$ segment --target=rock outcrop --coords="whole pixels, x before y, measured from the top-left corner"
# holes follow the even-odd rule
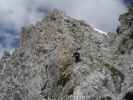
[[[121,26],[117,29],[118,33],[101,34],[96,31],[89,25],[88,25],[83,21],[74,19],[65,15],[57,10],[49,13],[49,15],[40,22],[36,23],[36,25],[32,25],[24,28],[22,32],[21,47],[15,50],[11,55],[7,53],[2,58],[0,62],[0,100],[46,100],[50,99],[59,100],[66,99],[71,100],[75,100],[79,99],[84,100],[130,100],[133,96],[133,73],[132,64],[133,60],[132,53],[133,42],[132,36],[133,32],[132,23],[133,11],[131,7],[128,13],[120,16]]]

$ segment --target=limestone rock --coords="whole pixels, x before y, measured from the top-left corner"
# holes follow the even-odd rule
[[[42,20],[42,21],[30,26],[23,28],[21,42],[21,47],[17,49],[10,55],[6,54],[0,61],[0,100],[36,100],[61,99],[78,100],[75,98],[82,98],[82,100],[130,100],[132,99],[126,99],[132,96],[133,79],[132,66],[133,59],[132,55],[127,52],[132,50],[132,39],[130,36],[132,33],[131,28],[126,27],[126,22],[121,21],[122,25],[120,29],[120,33],[101,34],[88,25],[83,21],[74,19],[65,15],[64,13],[57,10],[55,10]],[[130,39],[127,43],[129,46],[125,49],[123,54],[120,49],[122,48],[128,45],[121,43],[121,41],[126,38],[125,35],[128,35]],[[129,29],[131,33],[126,33]],[[120,20],[124,20],[121,16]]]

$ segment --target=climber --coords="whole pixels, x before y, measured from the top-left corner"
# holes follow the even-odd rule
[[[116,31],[119,35],[120,31],[120,27],[119,26],[116,30]]]
[[[80,54],[79,52],[75,52],[73,55],[74,59],[75,57],[75,62],[77,63],[81,61]]]
[[[129,22],[128,25],[130,28],[132,26],[132,22]]]

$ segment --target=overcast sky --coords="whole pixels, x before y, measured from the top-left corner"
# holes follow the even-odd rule
[[[107,32],[111,31],[115,31],[115,30],[119,23],[118,24],[118,19],[119,15],[126,11],[124,4],[120,1],[122,0],[0,0],[0,48],[6,47],[9,48],[15,47],[19,47],[19,45],[20,31],[22,26],[30,24],[35,22],[41,19],[47,14],[47,10],[57,8],[64,11],[66,14],[78,19],[82,19],[86,21],[86,22],[94,27],[95,27]]]

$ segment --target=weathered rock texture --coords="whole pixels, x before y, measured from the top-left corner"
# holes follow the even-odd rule
[[[7,53],[2,58],[0,62],[0,100],[46,100],[49,98],[61,100],[66,98],[69,100],[126,100],[132,100],[133,94],[133,64],[132,50],[133,46],[133,11],[131,7],[128,13],[120,16],[121,26],[117,29],[118,33],[110,33],[107,35],[101,34],[93,30],[94,29],[83,21],[77,20],[66,16],[61,12],[55,10],[48,15],[45,19],[33,26],[33,25],[23,28],[22,35],[21,48],[16,49],[11,55]]]

